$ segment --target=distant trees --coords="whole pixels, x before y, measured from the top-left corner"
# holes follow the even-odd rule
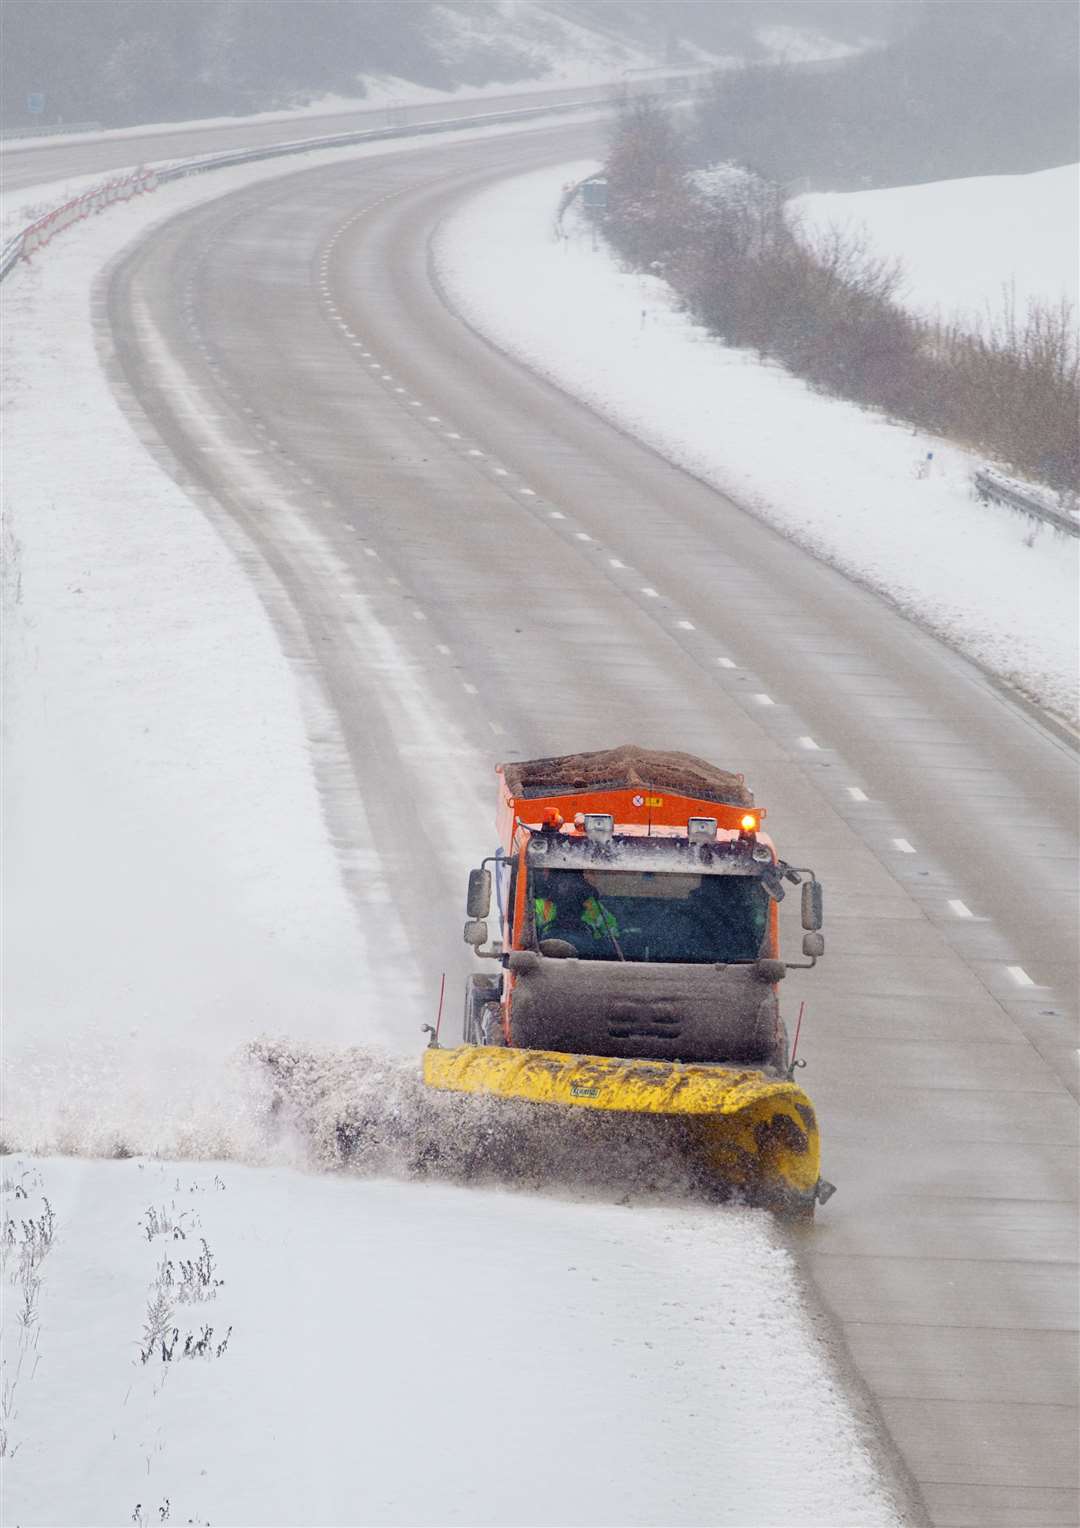
[[[27,94],[41,92],[46,96],[45,122],[94,120],[113,125],[262,110],[327,93],[363,94],[357,77],[365,72],[398,74],[440,88],[457,83],[428,35],[436,30],[437,6],[424,0],[197,0],[3,0],[0,82],[4,126],[27,126],[32,120],[26,110]],[[476,63],[483,69],[482,47]]]

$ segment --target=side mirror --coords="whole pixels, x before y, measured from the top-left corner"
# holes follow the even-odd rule
[[[802,951],[805,956],[812,959],[823,957],[825,945],[823,933],[814,931],[805,934],[802,943]]]
[[[467,913],[470,919],[485,919],[490,911],[492,879],[490,870],[481,868],[470,871],[467,898]]]
[[[482,918],[474,918],[465,923],[463,936],[466,943],[477,949],[486,943],[488,936],[488,928],[486,920]]]
[[[814,880],[803,882],[801,894],[801,920],[803,929],[815,932],[821,929],[823,924],[823,892],[821,883]]]
[[[778,903],[784,899],[785,891],[780,877],[774,867],[770,867],[761,875],[761,884],[768,897],[773,901]]]

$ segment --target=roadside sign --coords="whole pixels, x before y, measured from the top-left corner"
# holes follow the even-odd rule
[[[46,98],[44,93],[30,93],[27,97],[27,111],[31,114],[42,114],[45,109]]]
[[[594,179],[585,182],[582,189],[584,206],[590,210],[604,210],[607,205],[607,192],[608,188],[606,179]]]

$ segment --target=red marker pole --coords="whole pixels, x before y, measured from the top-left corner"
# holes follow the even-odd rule
[[[436,1024],[434,1034],[434,1044],[438,1045],[438,1040],[443,1012],[446,980],[445,972],[441,974],[440,991]]]
[[[801,1001],[800,1005],[795,1034],[791,1055],[791,1066],[794,1067],[805,1006],[805,1001]]]

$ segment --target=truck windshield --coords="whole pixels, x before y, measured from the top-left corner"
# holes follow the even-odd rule
[[[757,878],[743,876],[532,868],[531,907],[538,942],[553,938],[570,943],[581,959],[684,963],[754,962],[759,956],[767,928],[768,898]]]

